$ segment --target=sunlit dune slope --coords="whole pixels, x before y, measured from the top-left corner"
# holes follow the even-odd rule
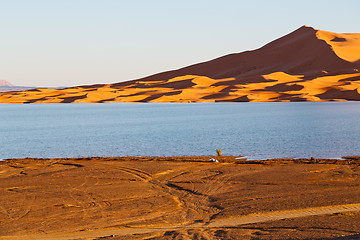
[[[360,34],[340,34],[318,30],[304,26],[295,31],[268,44],[256,50],[227,55],[213,60],[193,65],[173,71],[164,72],[136,80],[106,85],[102,84],[61,89],[36,89],[27,91],[0,93],[0,103],[53,103],[88,102],[92,103],[109,102],[204,102],[227,101],[235,102],[250,101],[325,101],[360,100]]]
[[[360,47],[359,49],[360,41],[360,34],[340,34],[324,31],[317,31],[316,35],[319,39],[323,40],[332,47],[332,49],[336,54],[339,57],[347,61],[351,62],[355,62],[360,60]]]

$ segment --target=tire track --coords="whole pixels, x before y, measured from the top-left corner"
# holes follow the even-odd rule
[[[36,201],[36,197],[30,196],[23,197],[21,203],[20,200],[18,206],[22,206],[16,211],[11,210],[13,209],[9,209],[3,208],[4,209],[7,216],[6,218],[12,221],[17,221],[27,216],[31,211],[35,201]]]
[[[193,190],[189,190],[181,187],[165,179],[161,180],[155,178],[159,175],[155,174],[154,176],[144,171],[140,170],[136,168],[122,167],[115,167],[119,170],[125,172],[134,176],[142,181],[149,183],[163,193],[170,196],[177,204],[177,210],[170,210],[173,212],[179,211],[183,219],[186,224],[191,224],[192,222],[188,222],[192,217],[189,216],[189,213],[194,214],[199,216],[196,218],[203,218],[204,213],[212,212],[210,207],[207,206],[208,201],[207,197],[202,196],[202,194],[198,193],[193,183]],[[183,175],[183,168],[180,169],[176,169],[169,171],[165,171],[165,173],[160,175],[165,175],[168,173],[174,173],[178,175]],[[151,219],[149,215],[146,219]],[[180,173],[176,173],[176,172],[180,170]],[[205,218],[205,221],[210,218]]]
[[[199,229],[227,227],[231,227],[248,224],[294,218],[321,215],[340,213],[354,211],[360,211],[360,203],[355,204],[351,204],[310,208],[291,210],[287,210],[281,211],[260,213],[247,215],[225,219],[214,220],[208,223],[197,223],[186,225],[177,225],[153,227],[131,227],[119,229],[93,230],[95,231],[79,232],[59,234],[51,236],[37,235],[22,237],[16,236],[12,237],[8,237],[5,239],[43,239],[49,240],[85,238],[93,238],[111,235],[119,236],[150,233],[172,231],[176,231],[190,229]]]
[[[145,172],[147,171],[140,170],[136,168],[131,168],[122,166],[118,166],[114,168],[116,169],[123,172],[124,172],[133,176],[141,181],[145,182],[152,185],[155,189],[159,190],[162,193],[171,197],[176,204],[177,206],[177,210],[171,210],[167,213],[178,211],[178,210],[183,211],[187,209],[186,205],[186,201],[184,201],[182,197],[175,193],[175,192],[171,187],[167,186],[167,181],[163,181],[156,179],[156,173],[155,175],[155,179],[152,174]],[[164,214],[166,212],[162,212],[160,213],[143,215],[141,219],[142,221],[157,218]]]
[[[184,175],[191,172],[187,171],[183,171],[184,169],[177,173],[174,171],[171,172],[176,174],[166,181],[166,185],[173,194],[178,195],[178,197],[182,203],[182,211],[185,216],[186,221],[184,221],[185,225],[189,225],[200,222],[202,223],[210,221],[213,217],[218,215],[221,212],[222,208],[218,206],[211,204],[212,200],[209,193],[214,193],[218,191],[227,181],[226,177],[221,171],[215,170],[218,166],[210,166],[212,167],[201,168],[194,170],[196,174],[198,174],[201,176],[198,181],[194,182],[191,177],[187,178],[186,177],[186,181],[176,181],[176,177]],[[214,188],[209,182],[215,181],[219,186]],[[211,172],[209,175],[207,172],[209,169]]]
[[[143,181],[147,182],[152,179],[152,178],[151,174],[148,173],[135,168],[121,167],[117,167],[118,170],[123,171],[130,174]]]
[[[208,228],[225,227],[229,227],[248,224],[286,219],[311,216],[322,215],[340,213],[354,211],[360,211],[360,204],[348,204],[346,205],[338,205],[334,206],[318,207],[302,209],[293,210],[279,211],[253,214],[242,216],[235,218],[223,219],[215,220],[206,224],[203,226]]]

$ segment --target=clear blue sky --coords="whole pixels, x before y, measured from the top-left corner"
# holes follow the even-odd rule
[[[255,49],[304,25],[309,25],[318,29],[336,32],[360,32],[360,0],[232,0],[183,0],[179,1],[159,0],[6,0],[0,0],[0,80],[6,80],[16,85],[35,86],[70,86],[99,83],[111,83],[134,79],[163,71],[175,69],[232,53]]]

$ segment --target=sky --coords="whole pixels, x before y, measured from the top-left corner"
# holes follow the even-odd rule
[[[0,0],[0,80],[5,80],[19,86],[53,87],[74,86],[101,83],[112,83],[135,79],[161,72],[176,69],[229,54],[256,49],[271,41],[289,33],[304,25],[308,25],[318,29],[341,33],[360,33],[360,0],[354,0],[191,0],[171,1],[165,0]]]

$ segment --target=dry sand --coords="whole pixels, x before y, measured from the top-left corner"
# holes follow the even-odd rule
[[[329,101],[360,100],[360,34],[355,33],[341,34],[318,30],[304,26],[295,31],[268,44],[256,50],[227,55],[210,61],[197,64],[176,70],[157,74],[140,79],[112,84],[101,84],[61,89],[46,89],[42,88],[28,91],[0,93],[0,103],[68,103],[137,102],[213,102],[217,101],[244,102],[303,101]]]
[[[220,157],[220,163],[208,163],[209,157],[125,158],[44,159],[28,159],[8,160],[0,163],[0,239],[360,239],[360,158],[354,158],[349,161],[331,160],[288,160],[254,161],[248,162],[230,157]]]

